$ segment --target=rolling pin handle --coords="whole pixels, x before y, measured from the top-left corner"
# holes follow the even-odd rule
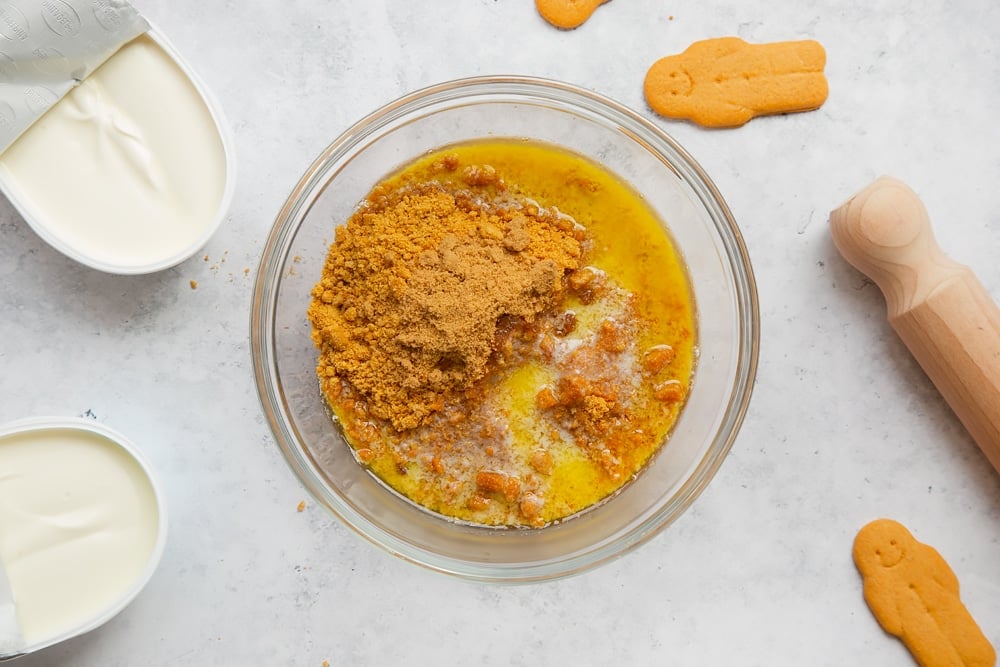
[[[927,211],[917,195],[901,181],[883,176],[830,214],[832,240],[846,260],[871,278],[883,292],[891,325],[995,468],[1000,473],[1000,308],[970,269],[947,258],[934,240]]]

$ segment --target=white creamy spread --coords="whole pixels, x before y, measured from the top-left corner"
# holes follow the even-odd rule
[[[110,609],[141,582],[156,548],[160,518],[155,491],[144,469],[127,451],[99,434],[55,427],[0,436],[0,561],[7,572],[25,642],[29,646],[45,644],[72,631]]]
[[[13,193],[31,217],[59,242],[95,260],[118,267],[154,264],[197,249],[216,220],[223,199],[227,175],[226,156],[216,121],[195,85],[167,51],[146,35],[129,42],[39,119],[0,156],[0,168]]]

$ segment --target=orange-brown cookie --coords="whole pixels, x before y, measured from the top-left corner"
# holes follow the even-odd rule
[[[878,519],[864,526],[856,536],[853,547],[853,559],[863,579],[864,598],[882,628],[888,633],[900,638],[921,667],[993,667],[996,663],[996,652],[959,598],[959,582],[947,563],[934,548],[917,541],[903,525],[890,519]]]
[[[544,19],[557,28],[569,30],[582,25],[594,12],[596,8],[609,0],[536,0],[536,7],[539,13]]]
[[[724,37],[695,42],[682,53],[661,58],[650,67],[645,78],[644,89],[646,100],[654,111],[665,117],[690,120],[705,127],[733,127],[742,125],[756,116],[812,110],[821,106],[828,97],[828,84],[823,73],[826,59],[825,51],[821,44],[813,40],[750,44],[737,37]]]

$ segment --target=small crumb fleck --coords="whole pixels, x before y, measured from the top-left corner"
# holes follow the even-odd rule
[[[329,663],[330,664],[328,660],[323,660],[322,665],[322,667],[329,667]]]
[[[674,16],[673,15],[669,15],[668,18],[668,20],[672,21],[674,20]]]
[[[209,256],[210,255],[206,254],[203,259],[206,262],[210,261],[209,260]]]
[[[198,285],[197,281],[195,280],[190,280],[190,288],[193,290],[197,289]]]
[[[245,267],[243,270],[244,275],[249,275],[250,271],[251,271],[250,267]]]
[[[293,258],[293,262],[295,263],[299,263],[302,261],[302,257],[299,255],[295,255]]]
[[[297,510],[298,512],[302,512],[305,510],[306,506],[306,502],[302,499],[297,506]]]

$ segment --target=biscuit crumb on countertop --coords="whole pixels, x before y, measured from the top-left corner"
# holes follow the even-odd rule
[[[198,285],[197,281],[192,279],[191,281],[190,279],[190,288],[193,290],[197,289]]]
[[[298,512],[302,512],[305,510],[306,506],[306,502],[302,499],[297,506],[297,510]]]

